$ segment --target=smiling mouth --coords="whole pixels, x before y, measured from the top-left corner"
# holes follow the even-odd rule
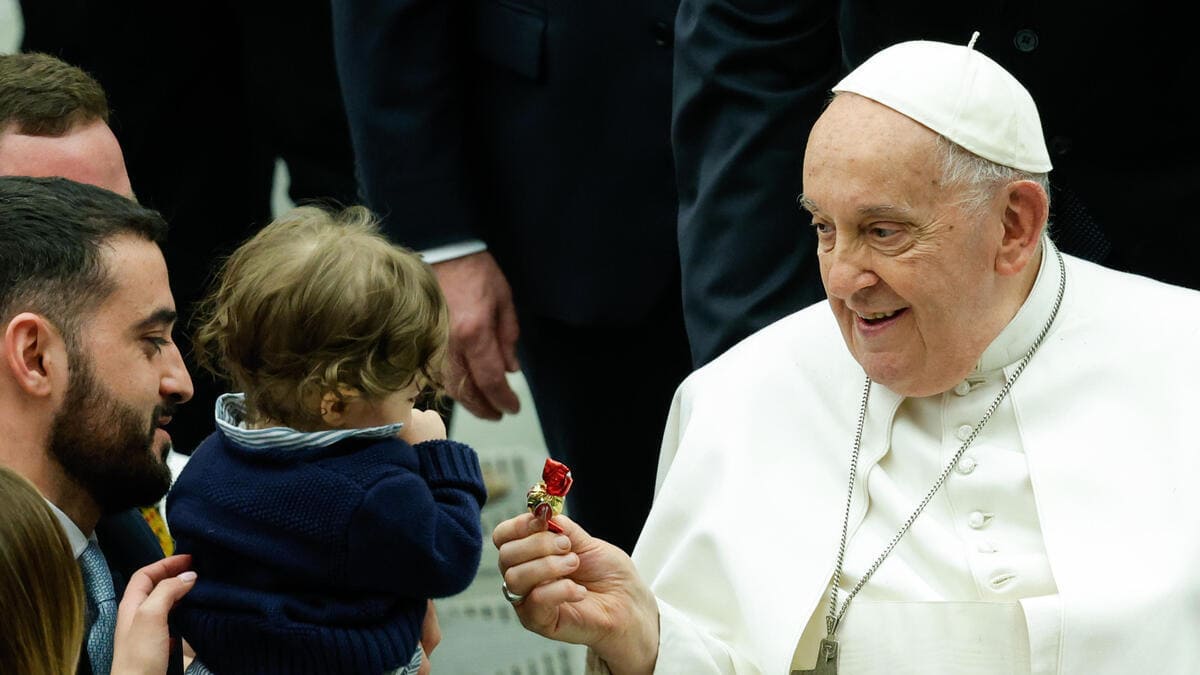
[[[894,319],[899,316],[907,310],[907,307],[894,310],[881,312],[863,313],[857,312],[855,313],[858,319],[867,325],[874,326],[886,323]]]

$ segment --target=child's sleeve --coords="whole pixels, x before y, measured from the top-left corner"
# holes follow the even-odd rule
[[[416,598],[430,598],[450,596],[465,590],[474,578],[479,564],[482,545],[480,510],[487,497],[477,456],[468,446],[453,441],[440,440],[420,443],[413,447],[419,459],[419,473],[400,470],[369,487],[358,511],[352,519],[348,533],[350,582]]]

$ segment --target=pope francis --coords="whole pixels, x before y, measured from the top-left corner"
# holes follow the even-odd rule
[[[971,46],[909,41],[881,51],[845,78],[808,139],[800,206],[812,215],[827,300],[760,331],[687,379],[678,390],[664,436],[655,504],[632,559],[562,517],[563,535],[528,514],[504,522],[494,530],[506,595],[525,627],[549,637],[589,645],[589,667],[619,673],[981,673],[1200,673],[1200,443],[1192,416],[1200,407],[1200,294],[1092,265],[1058,252],[1047,229],[1049,159],[1034,101],[1011,75]],[[1138,195],[1112,195],[1129,202],[1130,227],[1155,227],[1136,221]]]

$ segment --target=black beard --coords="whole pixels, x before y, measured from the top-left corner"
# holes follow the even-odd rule
[[[170,488],[172,478],[169,467],[162,460],[170,446],[155,453],[153,445],[158,418],[173,413],[174,403],[166,402],[155,408],[151,418],[117,399],[94,378],[90,360],[82,354],[72,354],[70,375],[66,399],[54,419],[49,440],[49,451],[70,477],[86,490],[100,508],[102,515],[157,503]]]

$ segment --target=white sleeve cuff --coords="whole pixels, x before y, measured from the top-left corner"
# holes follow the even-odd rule
[[[714,636],[702,630],[683,612],[657,597],[659,612],[659,648],[655,671],[669,673],[687,673],[695,675],[733,675],[739,673],[761,672],[760,668],[755,667]]]
[[[482,240],[472,239],[423,250],[418,253],[425,262],[432,265],[438,263],[485,251],[487,250],[487,246]]]

